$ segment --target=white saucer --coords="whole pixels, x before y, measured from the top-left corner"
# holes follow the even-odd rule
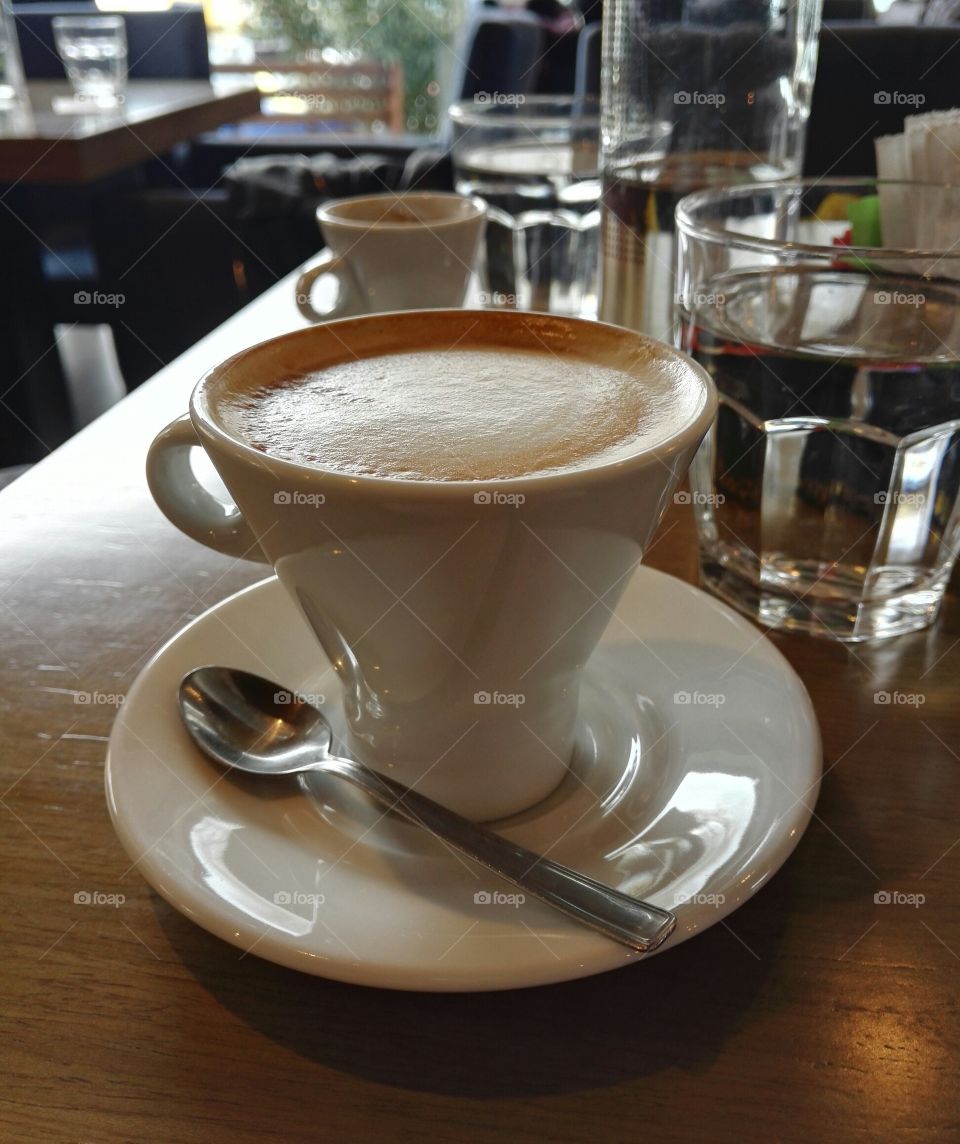
[[[268,960],[321,976],[374,986],[441,991],[498,989],[549,983],[603,972],[641,958],[531,899],[518,906],[514,888],[394,816],[383,817],[338,779],[270,780],[228,775],[193,748],[178,718],[175,696],[180,677],[197,665],[216,663],[253,670],[309,695],[319,694],[337,733],[342,727],[338,685],[314,639],[275,578],[233,596],[186,626],[146,666],[121,709],[110,739],[106,776],[108,804],[119,839],[145,879],[173,906],[218,937]],[[581,726],[573,773],[546,803],[497,827],[503,834],[612,885],[676,911],[679,923],[665,950],[724,918],[765,883],[794,849],[813,812],[821,768],[819,733],[809,697],[797,676],[769,641],[726,606],[679,580],[641,567],[636,574],[586,672],[580,706]]]

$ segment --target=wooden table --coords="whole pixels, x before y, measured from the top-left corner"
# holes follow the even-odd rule
[[[174,145],[225,124],[259,113],[260,95],[251,83],[216,83],[198,80],[133,80],[126,85],[123,104],[116,109],[80,113],[57,110],[70,104],[71,89],[67,81],[31,81],[28,86],[28,102],[24,107],[0,114],[0,183],[78,183],[100,178],[170,150]]]
[[[298,325],[288,278],[0,495],[0,599],[5,626],[0,688],[3,808],[2,1139],[19,1143],[346,1141],[632,1142],[945,1141],[960,1138],[957,1084],[960,821],[957,690],[960,683],[960,610],[954,597],[930,632],[854,649],[797,637],[773,637],[809,686],[824,734],[826,776],[815,819],[783,870],[731,918],[665,955],[624,970],[560,986],[484,995],[400,994],[343,985],[287,971],[223,944],[171,909],[132,871],[112,832],[104,803],[102,765],[113,709],[74,703],[74,691],[117,693],[128,688],[150,654],[192,616],[263,573],[219,558],[175,532],[150,502],[143,476],[143,455],[155,431],[183,408],[201,369],[255,339]],[[648,563],[693,580],[695,565],[691,511],[683,506],[666,519]],[[125,894],[121,909],[73,904],[81,890]],[[879,891],[925,895],[922,907],[874,903]],[[922,696],[922,705],[876,704],[878,690]]]

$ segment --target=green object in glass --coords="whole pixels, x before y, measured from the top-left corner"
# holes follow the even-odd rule
[[[869,195],[851,201],[847,206],[847,214],[852,226],[851,245],[858,247],[879,247],[883,246],[880,212],[880,199],[878,195]]]

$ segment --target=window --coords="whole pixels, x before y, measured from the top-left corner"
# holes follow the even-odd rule
[[[430,135],[437,133],[454,86],[458,84],[457,41],[467,14],[468,0],[205,0],[211,59],[215,73],[250,74],[264,93],[263,116],[314,130],[328,129],[340,133],[384,133]]]

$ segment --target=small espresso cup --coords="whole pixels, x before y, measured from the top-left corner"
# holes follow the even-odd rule
[[[328,248],[317,262],[301,275],[296,285],[296,302],[302,314],[311,321],[397,310],[456,307],[463,305],[484,230],[486,207],[481,201],[453,193],[417,192],[353,197],[330,201],[317,209],[317,219]],[[328,274],[338,278],[338,295],[332,307],[324,312],[316,310],[310,296],[315,279]]]
[[[574,747],[581,673],[716,411],[716,392],[705,370],[677,351],[631,331],[580,319],[520,312],[437,310],[374,315],[313,326],[247,349],[207,372],[193,392],[189,413],[162,430],[150,448],[146,471],[153,496],[165,515],[186,534],[220,552],[270,564],[318,639],[341,683],[352,755],[474,820],[500,819],[530,807],[549,795],[565,777]],[[454,347],[555,354],[565,369],[600,364],[632,372],[651,385],[667,385],[673,406],[663,429],[613,462],[484,481],[355,475],[273,456],[226,427],[223,408],[240,400],[247,409],[264,387],[359,358],[423,351],[445,353]],[[228,509],[198,482],[189,459],[192,447],[204,448],[236,504]]]

